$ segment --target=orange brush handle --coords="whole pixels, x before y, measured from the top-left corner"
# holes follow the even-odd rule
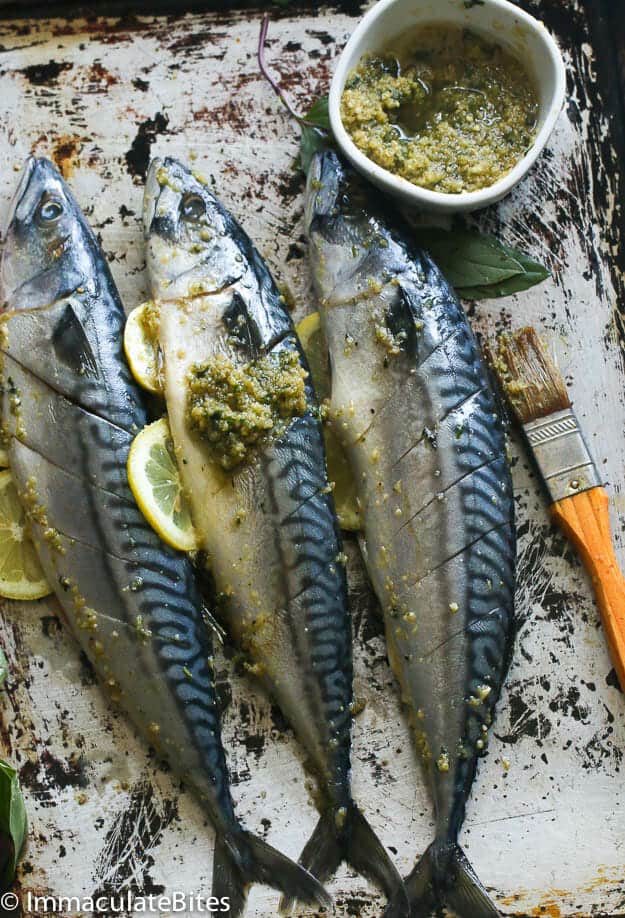
[[[621,688],[625,689],[625,579],[618,565],[612,541],[608,511],[608,495],[602,487],[597,487],[556,502],[552,506],[552,513],[559,522],[565,533],[577,548],[585,566],[591,576],[606,635],[611,656]]]

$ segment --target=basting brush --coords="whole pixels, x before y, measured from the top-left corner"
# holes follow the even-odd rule
[[[571,542],[575,545],[592,580],[612,659],[621,687],[625,691],[625,580],[615,557],[608,512],[608,497],[587,447],[561,375],[532,327],[525,327],[511,335],[500,335],[496,353],[491,356],[491,362],[505,394],[523,430],[552,502],[551,512]]]

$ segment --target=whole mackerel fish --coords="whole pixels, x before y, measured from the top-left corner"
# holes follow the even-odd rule
[[[515,544],[513,497],[503,426],[473,334],[455,295],[429,256],[411,242],[408,231],[395,228],[374,196],[330,151],[317,155],[309,174],[305,212],[313,273],[333,373],[331,416],[344,445],[355,477],[364,520],[363,555],[384,614],[389,658],[409,710],[416,744],[428,776],[435,806],[436,838],[406,881],[414,916],[430,915],[431,909],[446,906],[463,918],[485,918],[498,914],[457,843],[479,757],[484,753],[495,706],[510,660],[514,628]]]
[[[217,833],[212,894],[230,901],[230,914],[238,916],[243,911],[246,885],[255,880],[304,899],[327,904],[330,898],[312,876],[242,828],[235,816],[223,748],[211,660],[212,644],[189,560],[160,542],[139,511],[127,484],[126,461],[133,437],[148,421],[141,394],[128,372],[122,349],[124,312],[112,278],[96,240],[61,176],[48,160],[29,158],[13,203],[0,270],[4,307],[0,322],[3,428],[8,441],[10,465],[46,576],[81,647],[100,676],[111,699],[123,707],[149,742],[196,791]]]
[[[377,881],[402,914],[408,914],[402,880],[367,822],[352,800],[350,782],[350,736],[352,720],[352,655],[345,569],[332,497],[327,478],[321,423],[309,378],[305,384],[305,411],[289,420],[285,430],[258,445],[246,461],[225,472],[207,445],[189,426],[189,382],[194,370],[219,354],[246,372],[258,361],[294,354],[298,369],[307,365],[283,299],[267,267],[245,233],[202,180],[175,159],[152,162],[146,186],[144,218],[152,296],[160,312],[159,341],[169,422],[194,522],[218,595],[217,613],[237,646],[245,652],[248,668],[258,675],[302,742],[319,785],[320,820],[300,859],[322,881],[330,877],[343,860]]]

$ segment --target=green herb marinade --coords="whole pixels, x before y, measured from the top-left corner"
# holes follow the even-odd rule
[[[260,358],[243,365],[237,365],[225,355],[218,354],[203,364],[193,366],[188,378],[187,420],[190,427],[208,443],[214,458],[224,470],[231,470],[249,459],[254,449],[279,435],[294,417],[302,415],[306,410],[305,372],[295,351],[283,351],[278,354]]]
[[[360,150],[379,165],[421,187],[444,193],[472,192],[491,185],[511,170],[524,155],[533,142],[538,112],[538,98],[535,86],[523,66],[510,52],[469,30],[431,24],[401,39],[397,46],[377,56],[366,56],[348,78],[342,99],[341,113],[344,126]]]

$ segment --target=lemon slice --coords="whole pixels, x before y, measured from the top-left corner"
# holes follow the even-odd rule
[[[334,484],[334,499],[337,516],[341,529],[348,531],[357,531],[362,528],[362,524],[354,481],[346,455],[340,442],[330,424],[324,424],[324,431],[328,476]],[[306,355],[313,383],[319,401],[329,397],[331,389],[329,355],[320,320],[319,313],[312,313],[300,322],[296,329]]]
[[[14,600],[37,600],[52,593],[38,559],[36,551],[27,530],[26,517],[9,470],[0,472],[0,596]]]
[[[342,446],[332,428],[326,425],[324,431],[329,481],[334,482],[334,502],[339,525],[342,530],[355,532],[362,530],[362,522],[355,484],[349,464]]]
[[[157,331],[154,326],[158,319],[157,308],[150,300],[134,309],[130,314],[127,319],[124,331],[124,350],[129,367],[134,378],[144,389],[156,394],[162,394],[162,384],[159,371],[159,357],[157,339]]]
[[[134,440],[128,455],[127,470],[129,484],[140,510],[160,538],[173,548],[183,551],[192,551],[199,548],[189,509],[183,491],[176,460],[172,438],[166,417],[144,428]]]
[[[331,395],[329,354],[318,311],[305,317],[297,326],[296,330],[307,358],[312,379],[319,403]]]

